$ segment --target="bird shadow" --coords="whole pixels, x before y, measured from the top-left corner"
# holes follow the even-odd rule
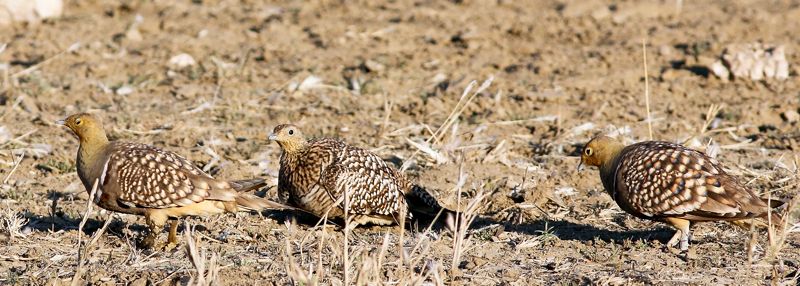
[[[47,195],[48,199],[50,199],[49,214],[42,215],[26,211],[22,213],[23,217],[28,220],[27,227],[34,231],[41,232],[55,232],[81,229],[84,234],[91,235],[104,226],[105,220],[90,217],[86,219],[84,226],[80,228],[83,212],[76,217],[71,216],[60,209],[59,204],[62,200],[71,196],[71,194],[57,191],[49,191]],[[146,227],[136,224],[128,224],[118,219],[112,217],[106,232],[119,237],[124,237],[122,229],[127,228],[137,232],[146,230]],[[93,210],[99,210],[99,207],[93,206]]]
[[[665,243],[671,238],[675,231],[671,228],[661,227],[639,230],[634,230],[620,231],[604,229],[588,224],[584,224],[561,220],[548,220],[542,219],[527,222],[520,224],[513,224],[507,223],[503,224],[505,231],[510,232],[522,233],[535,236],[539,236],[547,234],[551,234],[562,240],[582,241],[582,242],[598,240],[606,242],[617,242],[627,240],[657,240]],[[474,229],[496,223],[495,221],[487,219],[481,219],[473,224]]]
[[[320,222],[320,218],[308,213],[287,211],[270,211],[261,213],[264,217],[278,221],[290,221],[310,228],[322,223]],[[415,214],[413,219],[406,223],[406,229],[420,232],[428,229],[429,228],[433,231],[441,231],[447,229],[447,227],[442,218],[434,219],[436,218],[425,214]],[[326,222],[339,228],[343,228],[344,224],[344,220],[337,218],[331,218]],[[359,225],[358,229],[380,230],[388,226],[372,225]],[[387,227],[395,227],[395,225]]]
[[[63,231],[81,230],[84,235],[91,236],[104,226],[105,218],[88,218],[81,229],[82,213],[72,216],[64,212],[59,208],[59,204],[72,194],[56,191],[49,191],[47,196],[49,200],[49,214],[43,215],[26,211],[20,214],[28,221],[25,226],[32,231],[43,233],[53,233]],[[259,214],[266,218],[281,222],[289,221],[310,227],[320,224],[320,219],[312,214],[288,210],[267,210],[260,212],[250,212],[250,214]],[[125,233],[125,229],[138,233],[146,233],[149,229],[141,224],[126,222],[111,216],[111,221],[105,232],[122,239],[130,238]],[[427,215],[415,215],[415,219],[408,224],[406,228],[417,229],[424,229],[441,230],[446,227],[440,218],[435,221]],[[342,219],[331,219],[327,223],[341,228],[344,224]],[[366,226],[358,228],[373,229],[382,228],[382,226]],[[178,231],[183,231],[184,226],[181,222],[178,227]],[[100,210],[98,206],[93,206],[95,210]],[[262,192],[262,196],[267,195]]]
[[[259,212],[263,217],[280,222],[289,221],[295,222],[299,224],[310,226],[314,226],[318,223],[320,219],[315,216],[311,214],[296,211],[288,210],[271,210]],[[331,223],[339,226],[340,222],[336,220],[330,220],[329,224]]]
[[[28,220],[27,227],[36,232],[47,233],[51,233],[63,231],[80,230],[87,236],[93,235],[106,224],[104,219],[88,218],[82,228],[80,227],[81,217],[76,218],[62,213],[57,213],[54,215],[41,215],[24,211],[22,215]],[[140,233],[144,232],[148,229],[145,226],[137,224],[130,224],[112,217],[105,232],[111,235],[123,239],[127,238],[123,229],[129,229],[135,232]]]
[[[284,210],[267,210],[260,213],[264,217],[275,220],[280,222],[285,221],[291,221],[307,227],[312,227],[322,224],[321,219],[315,215],[304,211]],[[434,215],[424,212],[412,211],[414,217],[406,224],[406,228],[414,230],[421,231],[429,228],[435,231],[440,231],[448,228],[444,222],[444,214],[438,218]],[[253,194],[259,197],[268,199],[272,199],[269,192],[272,187],[268,187],[257,191]],[[343,228],[345,224],[343,219],[337,218],[329,218],[326,222],[339,228]],[[364,229],[378,229],[383,228],[386,226],[372,225],[362,225],[357,228]]]

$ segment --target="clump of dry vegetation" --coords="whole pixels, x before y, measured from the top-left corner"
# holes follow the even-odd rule
[[[13,210],[7,205],[0,210],[0,231],[7,241],[9,239],[20,238],[24,238],[26,235],[22,233],[22,228],[27,224],[28,220],[26,219],[20,214]]]

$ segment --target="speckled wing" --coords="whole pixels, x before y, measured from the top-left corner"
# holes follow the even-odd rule
[[[132,207],[149,208],[169,208],[189,205],[211,198],[218,200],[231,201],[235,199],[235,195],[230,192],[219,192],[214,190],[231,188],[226,182],[219,182],[215,180],[184,158],[174,153],[148,145],[133,143],[114,143],[103,173],[101,180],[103,188],[116,187],[119,191],[118,199],[121,203]]]
[[[335,160],[323,170],[320,180],[321,185],[326,189],[334,201],[339,200],[346,190],[349,194],[350,212],[358,214],[369,214],[392,215],[405,208],[401,206],[405,201],[401,183],[395,170],[390,167],[378,156],[368,151],[344,144],[337,144],[339,149]]]
[[[666,142],[643,142],[628,146],[623,150],[616,174],[615,199],[638,213],[647,217],[682,217],[694,220],[714,220],[739,219],[761,215],[765,209],[763,201],[726,174],[717,161],[700,152],[686,148],[680,145]]]

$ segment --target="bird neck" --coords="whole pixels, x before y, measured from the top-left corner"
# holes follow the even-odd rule
[[[604,147],[598,154],[600,161],[599,169],[602,182],[607,191],[613,196],[615,186],[614,185],[617,167],[621,156],[620,155],[625,146],[620,143],[615,142]]]
[[[286,141],[278,142],[281,147],[282,147],[283,151],[286,155],[292,155],[300,153],[301,151],[305,149],[307,144],[305,140],[292,140],[290,141]]]
[[[94,163],[101,164],[105,162],[98,162],[98,159],[101,159],[110,143],[104,131],[102,130],[96,130],[94,131],[90,131],[86,134],[81,134],[84,136],[79,136],[80,140],[80,146],[78,152],[78,166],[85,168],[92,168]]]

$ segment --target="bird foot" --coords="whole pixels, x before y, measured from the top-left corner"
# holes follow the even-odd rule
[[[681,249],[673,247],[668,245],[667,248],[671,253],[687,261],[693,260],[697,258],[697,254],[695,249],[693,248],[689,248]]]
[[[179,244],[176,242],[154,242],[154,243],[145,249],[150,251],[151,253],[156,252],[171,252],[177,249]]]
[[[155,237],[151,235],[147,235],[146,237],[141,240],[138,244],[138,247],[142,249],[153,249],[153,248],[155,245]]]
[[[335,232],[345,229],[335,224],[323,224],[311,228],[308,230],[323,230],[323,228],[326,232],[330,231],[331,232]]]
[[[679,255],[683,252],[679,249],[668,245],[666,249],[674,255]]]
[[[168,242],[157,242],[157,236],[149,234],[139,242],[137,246],[141,249],[149,250],[154,251],[163,251],[168,252],[176,248],[178,245],[177,239],[168,239]]]
[[[164,252],[170,252],[176,249],[178,245],[178,243],[176,242],[169,242],[165,244],[164,243],[163,248]]]
[[[669,248],[673,248],[679,244],[681,239],[682,234],[680,231],[676,231],[674,235],[671,238],[666,244],[667,247]]]
[[[695,248],[691,248],[686,251],[684,251],[685,255],[685,257],[684,257],[687,261],[690,260],[694,260],[698,258]]]

